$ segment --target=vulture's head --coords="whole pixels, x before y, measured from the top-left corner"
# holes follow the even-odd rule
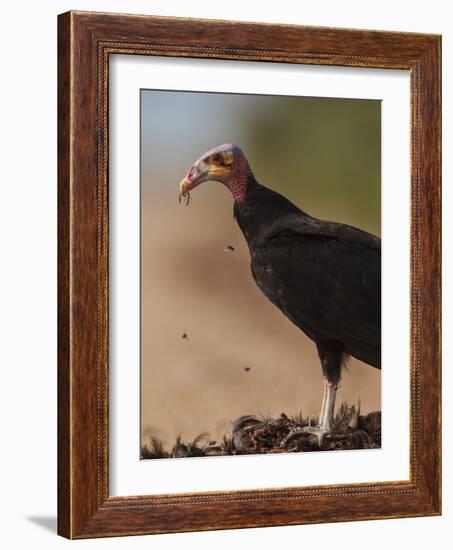
[[[190,191],[205,181],[217,181],[223,183],[231,192],[236,202],[244,202],[247,190],[247,181],[251,171],[247,160],[241,149],[237,145],[231,144],[225,144],[216,147],[203,154],[191,167],[179,185],[180,197],[185,197],[187,205],[190,197]]]

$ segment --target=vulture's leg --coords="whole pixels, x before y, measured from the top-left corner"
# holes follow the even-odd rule
[[[327,395],[327,388],[325,384],[324,383],[324,387],[322,400],[319,418],[318,423],[319,426],[321,426],[325,414],[325,410]]]
[[[320,415],[319,422],[319,426],[322,431],[327,433],[331,430],[334,414],[336,393],[341,374],[342,365],[345,357],[345,353],[344,346],[338,341],[333,340],[331,341],[323,341],[317,342],[317,346],[322,366],[324,378],[324,389]]]
[[[333,421],[336,393],[341,374],[341,370],[343,362],[346,356],[343,345],[337,341],[320,341],[316,343],[321,361],[324,378],[324,388],[320,415],[317,427],[307,426],[293,430],[282,440],[281,446],[286,447],[291,440],[296,436],[309,434],[317,437],[319,448],[322,449],[325,437],[331,430]]]
[[[337,384],[331,381],[324,375],[324,387],[323,398],[319,420],[319,427],[325,431],[330,432],[332,426],[337,388]]]

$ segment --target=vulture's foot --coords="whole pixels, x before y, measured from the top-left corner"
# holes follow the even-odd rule
[[[331,431],[321,426],[313,426],[309,425],[309,426],[300,427],[293,430],[282,439],[280,446],[289,450],[295,451],[299,451],[322,450],[324,446],[326,436],[330,434]]]

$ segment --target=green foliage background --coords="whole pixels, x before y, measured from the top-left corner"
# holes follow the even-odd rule
[[[334,99],[302,98],[285,98],[267,99],[269,116],[251,116],[247,139],[249,149],[254,157],[259,158],[259,169],[264,171],[271,182],[278,182],[278,190],[308,211],[318,217],[358,224],[363,228],[376,233],[380,233],[380,101]]]

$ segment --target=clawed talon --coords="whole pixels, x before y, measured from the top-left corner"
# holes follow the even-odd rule
[[[318,440],[318,445],[321,450],[324,443],[325,436],[329,434],[329,431],[321,427],[311,426],[310,422],[308,426],[300,427],[293,430],[287,435],[283,438],[280,445],[282,448],[287,447],[290,442],[294,439],[303,436],[307,435],[311,435],[315,436]]]
[[[186,201],[186,206],[188,206],[190,202],[191,198],[190,192],[188,191],[186,192],[180,192],[178,198],[180,204],[183,197]]]

